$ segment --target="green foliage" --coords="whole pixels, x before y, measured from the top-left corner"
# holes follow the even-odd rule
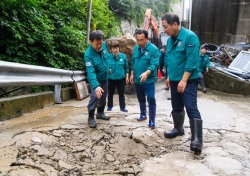
[[[140,27],[145,15],[145,11],[149,8],[152,9],[152,14],[157,18],[161,17],[165,13],[171,11],[170,7],[171,3],[181,2],[179,1],[181,0],[109,0],[109,6],[112,11],[117,15],[119,16],[118,19],[128,20],[128,21],[136,23],[138,27]]]
[[[85,43],[88,0],[8,0],[0,1],[0,60],[37,65],[74,70],[83,70],[83,54],[86,48]],[[112,13],[109,9],[106,1],[98,0],[94,0],[92,10],[92,25],[96,23],[98,29],[103,30],[106,36],[112,35],[112,32],[115,31],[116,27],[112,25],[114,21],[114,17]]]
[[[46,15],[43,14],[37,7],[38,4],[34,1],[29,0],[25,1],[6,1],[1,1],[1,35],[0,33],[1,38],[0,42],[1,50],[1,59],[9,61],[16,62],[35,64],[40,62],[43,63],[46,58],[46,51],[49,55],[53,49],[53,36],[50,32],[53,30],[53,26],[51,22]]]
[[[93,26],[93,24],[96,24],[97,28],[103,31],[105,35],[105,37],[109,37],[112,36],[112,29],[116,29],[117,28],[114,24],[114,16],[112,12],[109,9],[108,5],[107,0],[93,0],[92,9],[92,15],[91,26]]]
[[[53,91],[54,89],[54,87],[52,86],[32,86],[31,88],[31,92],[37,93],[40,92],[49,91]]]
[[[0,3],[0,60],[37,65],[74,70],[84,70],[83,55],[87,46],[85,47],[87,14],[88,10],[88,0],[2,0]],[[155,17],[161,17],[165,12],[169,11],[169,4],[174,1],[181,1],[179,0],[92,0],[92,9],[91,30],[94,25],[105,33],[105,38],[118,35],[121,21],[123,19],[136,22],[139,27],[144,17],[146,8],[151,8]],[[110,10],[111,8],[114,13]]]

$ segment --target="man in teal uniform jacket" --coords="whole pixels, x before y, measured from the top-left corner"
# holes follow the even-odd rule
[[[199,80],[200,73],[199,68],[199,49],[200,45],[198,37],[192,32],[180,26],[179,17],[175,14],[170,13],[166,13],[162,18],[162,25],[164,30],[170,37],[167,42],[166,57],[166,63],[169,75],[167,81],[167,85],[170,86],[171,92],[172,115],[174,123],[174,129],[170,132],[165,132],[164,135],[167,138],[173,138],[177,136],[184,135],[184,131],[183,126],[185,113],[184,108],[185,107],[190,122],[191,134],[192,134],[191,139],[190,149],[196,153],[194,154],[200,154],[202,150],[202,122],[200,113],[197,107],[197,92]]]
[[[199,84],[200,84],[204,93],[206,93],[207,90],[206,89],[204,78],[204,74],[207,73],[210,67],[210,61],[209,56],[205,53],[207,53],[207,51],[205,47],[206,46],[202,46],[200,50],[200,57],[199,61],[200,65],[200,80]]]
[[[96,118],[99,119],[105,120],[109,120],[109,117],[105,116],[104,112],[106,101],[108,86],[108,68],[109,70],[108,61],[108,52],[105,41],[103,43],[104,36],[102,32],[102,31],[97,30],[90,32],[90,40],[91,44],[86,51],[84,58],[85,63],[87,72],[87,78],[90,84],[91,89],[91,93],[90,100],[88,106],[89,117],[88,118],[88,124],[90,128],[96,128],[97,125],[94,116],[95,110],[97,106],[97,111]]]
[[[160,54],[159,49],[148,40],[148,33],[146,30],[138,29],[136,32],[136,38],[137,44],[134,48],[134,51],[132,56],[130,81],[132,84],[135,83],[135,85],[137,96],[140,106],[140,112],[141,110],[140,117],[136,121],[143,121],[147,119],[146,112],[146,94],[147,96],[147,101],[149,105],[149,122],[148,127],[155,128],[156,105],[155,94],[155,82],[157,79],[157,69],[159,65],[159,60]]]

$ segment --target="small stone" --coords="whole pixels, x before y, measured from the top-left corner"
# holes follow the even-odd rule
[[[115,158],[112,156],[114,155],[108,154],[107,153],[106,158],[109,162],[111,162],[115,161]]]
[[[122,134],[123,137],[129,137],[130,138],[131,137],[133,133],[130,131],[124,131]]]
[[[58,167],[61,169],[73,169],[73,166],[61,160],[58,162]]]
[[[32,137],[32,141],[35,143],[42,143],[42,140],[39,138],[35,136],[36,137]]]

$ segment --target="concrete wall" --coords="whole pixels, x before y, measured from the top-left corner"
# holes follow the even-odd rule
[[[224,73],[214,69],[215,68],[211,68],[207,74],[205,76],[205,82],[207,87],[211,89],[226,93],[243,95],[246,96],[250,96],[250,82],[244,81],[239,80],[235,78]]]
[[[25,113],[31,112],[45,107],[48,106],[55,104],[54,96],[54,92],[50,91],[46,92],[40,93],[11,97],[12,98],[4,98],[0,99],[0,121],[7,120],[13,118],[18,117]],[[61,94],[62,101],[66,101],[70,99],[75,98],[76,96],[75,90],[72,88],[66,88],[62,89]]]
[[[212,43],[220,45],[221,44],[229,44],[233,45],[240,42],[246,43],[247,39],[246,40],[246,35],[250,34],[250,0],[193,0],[192,13],[191,30],[197,34],[200,39],[201,43]]]

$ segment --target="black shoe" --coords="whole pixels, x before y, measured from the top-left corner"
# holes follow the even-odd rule
[[[103,113],[97,113],[96,116],[97,119],[105,120],[109,120],[111,118],[109,116],[105,116],[105,114]]]
[[[206,93],[207,91],[205,87],[203,90],[203,93]]]

